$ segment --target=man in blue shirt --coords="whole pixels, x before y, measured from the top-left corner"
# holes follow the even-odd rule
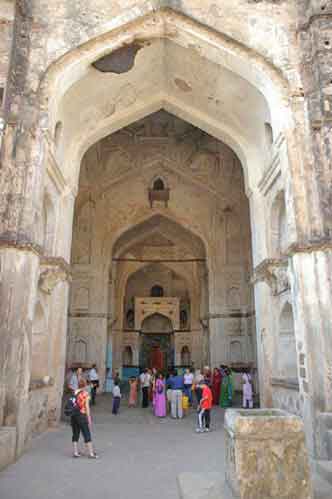
[[[173,375],[170,376],[167,382],[168,387],[172,390],[171,395],[171,414],[172,418],[183,418],[182,399],[184,387],[184,383],[183,376],[179,375],[174,371]]]

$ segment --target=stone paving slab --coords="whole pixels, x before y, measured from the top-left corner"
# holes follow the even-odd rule
[[[209,472],[223,469],[224,458],[223,451],[223,411],[217,408],[212,416],[215,423],[215,430],[209,434],[195,434],[195,412],[183,420],[173,420],[169,418],[162,420],[155,418],[149,410],[135,409],[123,409],[119,416],[111,416],[109,397],[101,397],[95,412],[94,435],[100,459],[94,462],[85,457],[76,460],[71,458],[71,432],[69,426],[63,425],[58,431],[51,431],[33,440],[32,447],[19,461],[0,474],[0,499],[7,499],[159,499],[178,499],[177,475],[186,472]]]
[[[181,473],[178,477],[178,482],[180,499],[233,499],[230,492],[225,483],[224,473],[211,472],[209,473]]]
[[[224,411],[218,408],[213,411],[212,418],[214,429],[211,433],[195,434],[196,414],[192,413],[181,421],[168,418],[161,420],[154,417],[149,410],[122,408],[119,416],[111,416],[110,396],[101,396],[94,412],[94,436],[100,459],[95,461],[83,457],[76,460],[71,457],[71,430],[69,425],[63,424],[56,430],[49,431],[33,440],[31,449],[16,463],[0,473],[0,499],[175,499],[179,499],[179,484],[183,485],[182,490],[186,493],[182,499],[208,499],[198,494],[208,485],[214,493],[213,477],[216,478],[216,492],[224,472],[224,436],[223,425]],[[332,499],[332,488],[320,480],[316,482],[317,495],[314,499]],[[217,499],[230,499],[226,496]]]

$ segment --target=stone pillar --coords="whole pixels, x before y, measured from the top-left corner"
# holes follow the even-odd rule
[[[255,296],[256,324],[257,352],[257,359],[260,401],[261,407],[272,407],[272,391],[271,387],[272,365],[272,353],[273,343],[272,332],[270,326],[270,286],[264,281],[257,281],[254,288]]]
[[[312,251],[300,251],[294,254],[290,261],[293,300],[294,306],[294,321],[298,356],[300,395],[303,401],[303,414],[310,453],[317,458],[326,458],[325,439],[319,424],[319,414],[332,413],[332,386],[331,381],[332,359],[332,325],[331,321],[332,299],[332,285],[331,281],[332,267],[332,248],[314,250],[312,247]]]
[[[17,247],[3,247],[0,252],[1,264],[0,309],[1,324],[0,329],[0,342],[2,346],[0,350],[0,378],[5,380],[5,386],[3,414],[3,421],[0,422],[6,426],[15,426],[17,431],[16,450],[16,455],[21,454],[24,449],[26,438],[26,431],[29,420],[28,401],[31,367],[31,347],[32,323],[37,291],[37,286],[39,274],[39,257],[31,248]]]
[[[300,418],[280,410],[274,409],[270,410],[262,409],[260,410],[227,410],[225,420],[226,458],[226,481],[236,497],[240,499],[272,499],[276,498],[293,499],[313,499],[313,493],[310,474],[309,461],[305,444],[305,436],[302,422]]]

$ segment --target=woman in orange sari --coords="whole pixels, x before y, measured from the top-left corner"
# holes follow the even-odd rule
[[[130,390],[129,397],[128,406],[131,407],[136,407],[137,403],[137,399],[138,383],[137,379],[134,377],[133,377],[129,379]]]

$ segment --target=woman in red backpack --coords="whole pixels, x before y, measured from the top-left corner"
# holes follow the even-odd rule
[[[81,456],[78,450],[78,444],[80,433],[82,433],[88,452],[90,458],[96,458],[98,457],[93,448],[91,436],[91,420],[89,400],[89,395],[86,389],[86,380],[82,378],[79,382],[78,388],[75,392],[76,402],[78,411],[73,412],[71,417],[73,452],[73,457],[77,458]]]

